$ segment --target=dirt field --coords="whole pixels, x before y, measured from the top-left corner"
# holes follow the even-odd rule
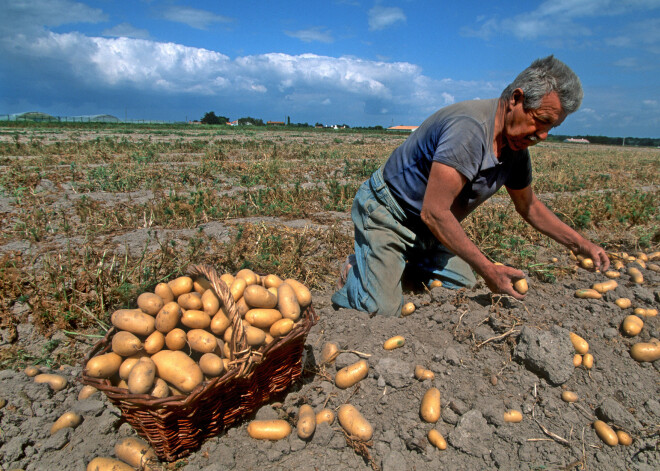
[[[190,263],[205,263],[232,273],[244,268],[301,280],[313,289],[313,304],[320,319],[308,335],[303,377],[284,397],[257,410],[256,418],[286,418],[294,426],[300,404],[336,409],[345,402],[355,405],[375,429],[371,442],[349,444],[338,423],[320,425],[309,442],[295,435],[276,442],[249,439],[246,421],[205,443],[183,460],[162,464],[162,469],[471,469],[617,469],[651,470],[660,469],[660,362],[636,362],[629,354],[631,345],[660,337],[658,316],[642,317],[645,326],[637,337],[622,335],[621,322],[637,308],[660,307],[660,276],[653,262],[626,260],[616,288],[599,299],[576,299],[575,292],[607,277],[579,267],[563,248],[525,227],[502,194],[495,197],[465,222],[466,231],[492,259],[519,267],[529,275],[530,291],[523,302],[491,296],[482,283],[467,292],[437,288],[405,293],[418,309],[409,317],[390,319],[332,307],[330,297],[341,264],[353,245],[349,209],[356,189],[406,136],[374,132],[293,130],[221,130],[202,127],[60,127],[44,125],[0,128],[0,215],[4,229],[0,237],[0,400],[1,469],[83,469],[96,456],[113,456],[116,441],[136,434],[101,392],[79,402],[81,359],[103,335],[114,310],[134,306],[138,294],[185,272]],[[536,191],[561,218],[620,257],[658,251],[660,150],[547,144],[532,149]],[[353,387],[341,390],[332,383],[336,370],[364,358],[369,362],[369,376]],[[441,391],[442,417],[435,425],[422,421],[419,410],[423,394],[433,385]],[[606,446],[591,426],[597,418],[631,435],[632,445]],[[23,373],[28,364],[66,376],[69,384],[57,393]],[[586,338],[594,367],[575,367],[569,331]],[[51,424],[68,409],[84,417],[81,425],[49,435]],[[343,351],[333,365],[323,365],[319,357],[325,342],[336,342]],[[432,447],[425,434],[434,427],[448,440],[445,451]],[[382,342],[397,334],[406,338],[403,347],[385,351]],[[417,364],[434,372],[433,380],[419,381],[412,375]],[[504,412],[512,408],[522,413],[521,423],[504,422]],[[633,282],[626,269],[634,265],[643,273],[643,283]],[[570,404],[560,399],[563,390],[576,392],[579,401]],[[613,301],[629,297],[633,306],[622,310]]]

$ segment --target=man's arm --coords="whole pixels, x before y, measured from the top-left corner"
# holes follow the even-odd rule
[[[530,186],[519,190],[507,189],[514,203],[517,212],[531,225],[540,232],[550,237],[570,249],[576,254],[580,254],[593,259],[595,268],[605,271],[609,268],[610,262],[604,250],[599,246],[586,239],[564,223],[537,198]]]
[[[474,243],[470,240],[451,210],[452,205],[467,181],[466,177],[453,168],[435,161],[432,165],[421,211],[421,219],[429,228],[435,237],[449,250],[460,257],[473,267],[478,274],[482,276],[491,291],[510,295],[518,299],[525,298],[513,289],[512,282],[516,279],[524,278],[524,273],[519,270],[502,265],[495,265],[487,259]]]

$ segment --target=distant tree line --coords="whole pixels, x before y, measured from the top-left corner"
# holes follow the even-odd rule
[[[603,136],[581,135],[572,136],[564,135],[550,135],[547,140],[553,142],[561,142],[569,138],[583,138],[589,141],[589,143],[609,145],[621,146],[660,147],[660,138],[646,138],[624,137],[611,137]]]

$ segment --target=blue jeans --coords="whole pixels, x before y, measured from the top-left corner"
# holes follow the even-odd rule
[[[351,213],[355,229],[355,254],[356,262],[348,274],[345,285],[333,294],[332,302],[340,307],[351,308],[370,313],[391,316],[399,316],[403,305],[402,278],[404,270],[428,285],[432,280],[440,279],[445,287],[455,289],[475,286],[476,279],[469,265],[444,247],[438,240],[421,237],[404,225],[405,214],[390,192],[383,179],[381,167],[359,189],[354,200]]]

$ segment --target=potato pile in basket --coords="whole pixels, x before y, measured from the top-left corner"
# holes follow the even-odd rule
[[[159,398],[189,393],[206,379],[222,376],[230,367],[230,341],[232,334],[231,313],[211,287],[211,283],[206,278],[182,276],[167,283],[159,283],[152,292],[142,293],[137,299],[138,309],[119,309],[112,314],[111,321],[117,331],[112,338],[111,351],[91,358],[87,363],[85,372],[89,377],[109,379],[114,386],[127,389],[129,394],[147,394]],[[301,314],[311,303],[311,292],[301,283],[292,279],[283,280],[276,275],[259,276],[249,269],[242,269],[236,275],[224,274],[219,277],[228,287],[242,321],[248,345],[257,349],[287,335],[301,319]]]

